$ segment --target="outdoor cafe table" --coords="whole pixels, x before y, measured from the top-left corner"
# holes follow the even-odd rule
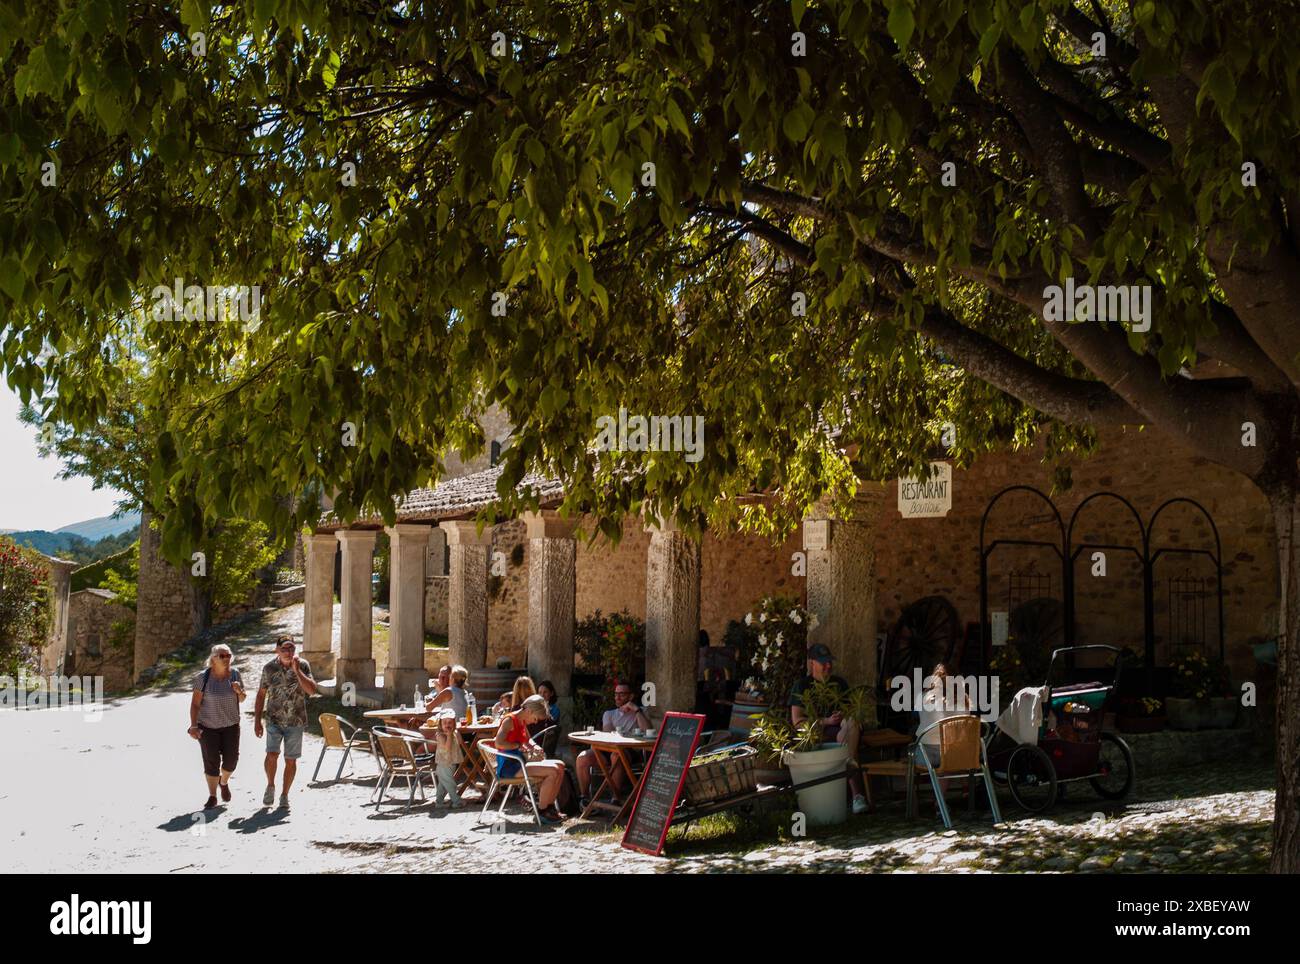
[[[456,778],[459,793],[473,787],[485,793],[491,783],[491,775],[487,770],[481,754],[476,751],[475,746],[480,739],[491,737],[500,726],[500,719],[491,719],[470,724],[458,721],[456,733],[463,752],[463,760],[458,769]],[[432,739],[437,727],[421,727],[422,734]]]
[[[602,774],[603,780],[580,817],[587,818],[594,809],[613,813],[613,822],[620,822],[634,799],[639,778],[627,753],[634,750],[652,750],[655,745],[655,738],[637,738],[624,736],[616,732],[574,732],[567,735],[571,743],[585,745],[591,749]],[[628,778],[629,791],[626,801],[621,805],[614,802],[615,790],[613,776],[620,767]],[[610,796],[608,802],[601,798],[606,795]]]
[[[473,748],[478,739],[494,733],[499,725],[499,721],[469,725],[460,720],[457,725],[457,735],[462,747],[464,758],[457,775],[458,789],[462,791],[472,786],[484,791],[490,783],[490,776],[485,769],[479,755]],[[431,717],[441,711],[437,708],[431,711],[402,707],[371,710],[362,714],[365,718],[385,721],[386,724],[409,730],[417,729],[432,742],[435,728],[426,725]]]

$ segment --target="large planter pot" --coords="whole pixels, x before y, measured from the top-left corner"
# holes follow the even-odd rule
[[[1235,723],[1237,710],[1237,700],[1233,697],[1225,697],[1206,700],[1197,700],[1172,697],[1166,700],[1166,706],[1170,728],[1177,730],[1219,729],[1231,728]]]
[[[797,791],[799,809],[806,815],[809,825],[831,825],[846,822],[848,814],[846,781],[847,777],[846,766],[851,750],[849,746],[830,742],[817,750],[785,753],[782,759],[788,767],[794,784],[799,785],[837,772],[843,775],[843,779],[831,780],[814,787]]]
[[[768,702],[737,694],[733,701],[732,713],[728,730],[741,741],[748,738],[758,717],[768,710],[769,706]]]

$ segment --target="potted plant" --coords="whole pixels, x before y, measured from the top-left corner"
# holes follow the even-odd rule
[[[769,708],[781,712],[788,704],[789,693],[795,681],[806,672],[807,635],[810,628],[816,625],[816,619],[792,597],[771,596],[765,598],[744,617],[744,639],[738,664],[746,675],[734,697],[731,731],[739,736],[746,736]]]
[[[1165,728],[1167,721],[1164,701],[1156,697],[1145,696],[1141,697],[1125,697],[1119,701],[1116,719],[1116,726],[1121,732],[1134,734],[1156,732]]]
[[[847,776],[846,766],[855,748],[849,745],[825,741],[822,728],[818,721],[839,711],[846,722],[851,720],[862,726],[875,717],[875,700],[868,688],[860,687],[845,692],[828,682],[814,682],[803,691],[805,722],[797,726],[792,723],[787,710],[771,709],[760,718],[753,729],[750,740],[763,755],[779,759],[788,768],[794,785],[804,784],[838,772]],[[799,807],[812,825],[830,825],[844,822],[848,815],[846,782],[842,779],[829,781],[797,792]]]
[[[1209,660],[1198,650],[1179,657],[1172,662],[1173,693],[1166,701],[1170,728],[1181,730],[1189,730],[1231,727],[1236,721],[1237,701],[1230,693],[1230,682],[1225,665],[1219,660]]]

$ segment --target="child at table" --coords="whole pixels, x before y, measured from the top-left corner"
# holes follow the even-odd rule
[[[450,797],[450,807],[459,808],[463,805],[458,793],[455,774],[458,767],[464,760],[464,754],[456,732],[457,720],[454,711],[444,710],[438,716],[438,727],[436,735],[435,765],[436,775],[436,805],[441,805],[445,797]]]
[[[501,698],[492,708],[490,712],[493,717],[500,717],[513,710],[513,695],[512,691],[507,691],[501,694]]]

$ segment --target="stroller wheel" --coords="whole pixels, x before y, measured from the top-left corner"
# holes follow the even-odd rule
[[[1035,744],[1022,744],[1013,751],[1007,762],[1007,781],[1012,797],[1021,808],[1031,813],[1040,813],[1050,808],[1056,800],[1058,787],[1055,768],[1047,754]]]

